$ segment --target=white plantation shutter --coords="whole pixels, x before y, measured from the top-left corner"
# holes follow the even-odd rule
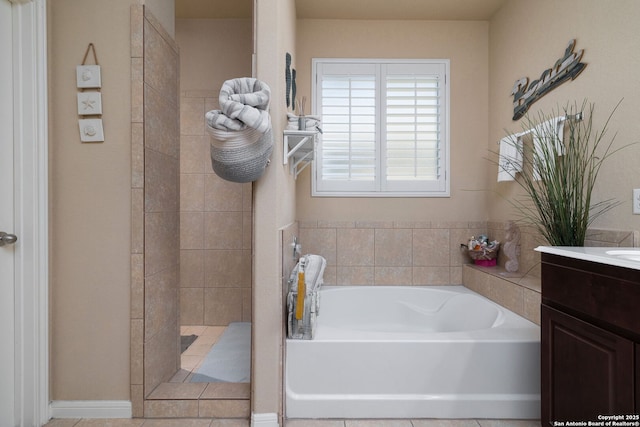
[[[322,118],[322,132],[317,173],[321,176],[322,188],[326,191],[376,191],[376,177],[378,144],[377,111],[377,68],[370,64],[322,64],[321,69],[322,75],[318,83],[319,99],[318,111]]]
[[[323,132],[314,167],[314,195],[379,196],[448,196],[449,187],[446,178],[448,163],[448,92],[446,87],[447,61],[378,61],[314,60],[314,73],[316,80],[314,90],[315,113],[321,115]]]
[[[322,174],[325,179],[332,180],[356,180],[372,181],[375,177],[376,155],[376,133],[375,76],[340,76],[324,79],[322,86],[323,149],[323,167]]]
[[[386,101],[383,124],[384,160],[382,171],[387,190],[411,191],[435,191],[442,186],[444,170],[443,166],[444,158],[442,151],[444,133],[445,81],[445,67],[438,64],[389,64],[384,69],[384,93],[383,97]]]

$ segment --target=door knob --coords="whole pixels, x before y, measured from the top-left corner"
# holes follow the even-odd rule
[[[6,245],[10,244],[14,244],[17,240],[17,236],[15,235],[4,232],[0,232],[0,247]]]

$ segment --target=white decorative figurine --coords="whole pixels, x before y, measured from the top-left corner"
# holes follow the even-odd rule
[[[503,246],[503,252],[507,259],[505,266],[506,271],[511,272],[516,272],[519,268],[520,242],[520,231],[518,226],[512,221],[508,221],[506,227],[506,233],[505,242]]]

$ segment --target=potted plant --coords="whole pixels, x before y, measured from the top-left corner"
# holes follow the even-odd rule
[[[533,226],[552,246],[584,246],[587,230],[594,220],[621,203],[613,199],[594,202],[592,198],[593,190],[600,170],[605,160],[624,147],[614,148],[615,135],[605,141],[608,126],[617,106],[608,117],[601,131],[593,130],[594,105],[585,101],[578,109],[576,105],[565,107],[563,112],[552,112],[551,116],[540,113],[536,120],[526,115],[523,124],[533,141],[533,148],[525,152],[524,147],[528,144],[516,144],[522,164],[509,165],[510,174],[524,191],[525,196],[510,201],[521,217],[520,221],[524,224]],[[564,117],[564,133],[553,126],[542,125],[552,123],[559,117]]]

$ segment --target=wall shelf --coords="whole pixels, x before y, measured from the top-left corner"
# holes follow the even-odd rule
[[[293,174],[295,178],[309,165],[314,158],[315,152],[316,136],[319,132],[315,130],[307,130],[303,131],[295,130],[285,130],[283,138],[283,164],[289,164],[289,171]]]

